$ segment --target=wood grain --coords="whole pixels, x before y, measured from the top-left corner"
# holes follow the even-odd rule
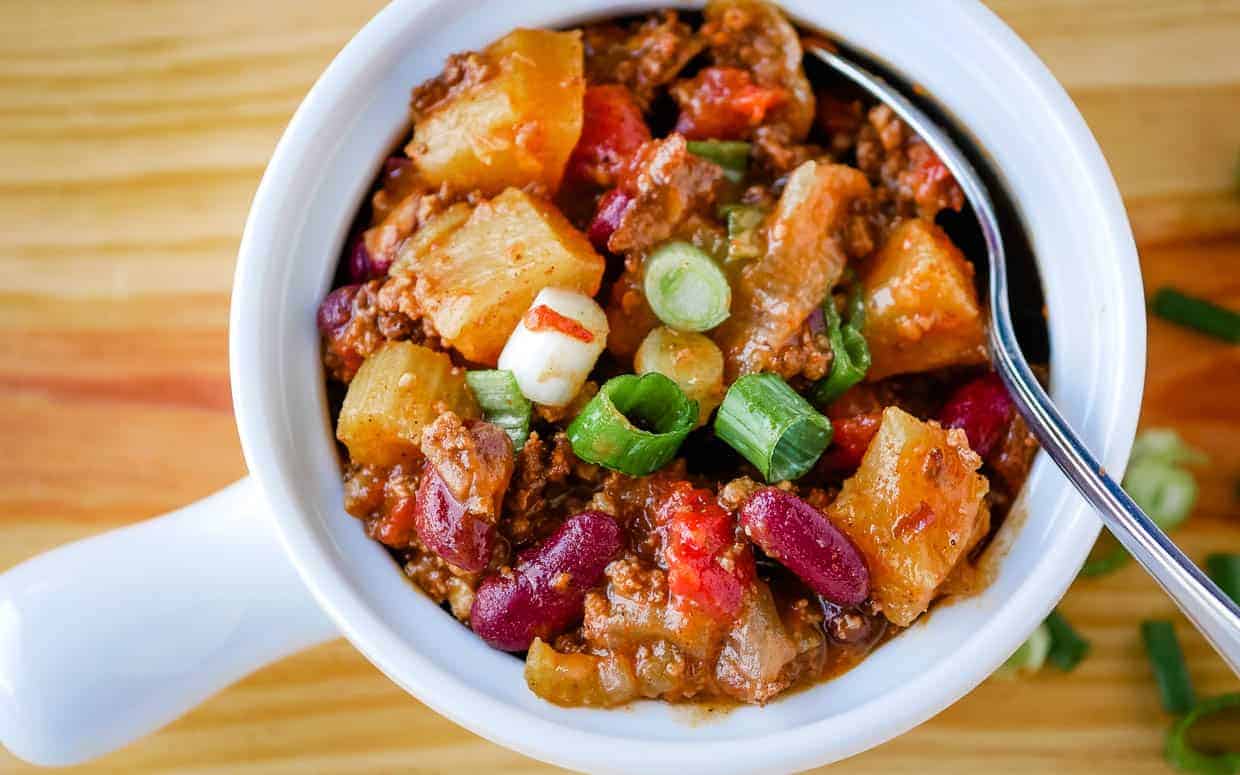
[[[0,386],[1,441],[10,453],[0,473],[0,569],[62,543],[163,512],[221,487],[244,473],[230,410],[226,345],[228,293],[242,222],[266,159],[298,101],[340,46],[380,6],[380,1],[100,0],[0,4]],[[997,0],[992,5],[1054,69],[1086,116],[1115,172],[1140,242],[1146,287],[1172,284],[1240,308],[1240,121],[1240,3],[1235,0]],[[75,772],[197,773],[550,771],[446,722],[395,687],[344,642],[334,642],[272,666],[225,691],[161,733]],[[1102,580],[1077,583],[1063,607],[1095,645],[1091,657],[1071,676],[1048,673],[1017,684],[989,681],[927,725],[837,768],[856,773],[995,772],[1161,772],[1162,715],[1135,630],[1141,617],[1173,615],[1171,606],[1135,566]],[[1240,349],[1153,321],[1143,424],[1174,426],[1212,457],[1201,471],[1201,506],[1177,537],[1194,558],[1218,550],[1240,551]],[[1207,695],[1240,686],[1182,620],[1179,627],[1198,689]],[[0,772],[34,771],[0,751]]]

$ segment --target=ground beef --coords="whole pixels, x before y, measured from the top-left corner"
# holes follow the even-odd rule
[[[602,475],[601,469],[576,458],[565,432],[556,432],[549,442],[533,431],[516,457],[514,473],[504,503],[501,530],[514,546],[519,547],[534,543],[552,532],[568,513],[571,505],[581,505]]]
[[[723,179],[722,168],[689,152],[684,138],[676,134],[644,144],[631,159],[629,169],[620,187],[629,200],[607,242],[608,249],[614,253],[647,249],[667,239],[688,218],[695,213],[708,212],[713,205]]]
[[[385,274],[395,262],[405,241],[424,224],[459,199],[446,185],[434,191],[422,189],[414,190],[385,212],[385,217],[363,233],[363,242],[372,265],[381,268],[380,273]],[[390,196],[386,196],[380,202],[386,206]]]
[[[432,112],[440,105],[450,101],[460,94],[487,80],[495,74],[495,67],[483,54],[468,52],[449,56],[441,73],[434,78],[428,80],[413,89],[410,103],[412,119],[415,124],[423,117]]]
[[[468,622],[475,592],[482,575],[465,573],[455,568],[434,553],[415,547],[407,553],[404,568],[406,575],[419,586],[422,591],[437,604],[448,603],[454,616],[464,622]]]
[[[822,331],[816,331],[807,321],[798,331],[788,343],[772,355],[770,366],[773,371],[791,383],[798,385],[815,382],[827,376],[832,360],[832,353],[828,336]]]
[[[702,50],[703,44],[690,26],[680,20],[676,11],[662,11],[635,25],[602,24],[586,26],[583,37],[587,82],[591,84],[617,83],[628,86],[643,109],[648,109],[658,90],[675,79],[687,63]]]
[[[865,124],[859,130],[856,148],[857,165],[885,195],[883,203],[895,216],[932,218],[942,209],[960,210],[964,203],[963,192],[938,156],[885,105],[879,104],[869,110]]]
[[[423,317],[412,291],[412,281],[406,277],[394,277],[336,289],[323,305],[330,310],[330,320],[325,321],[324,308],[320,310],[320,328],[324,337],[324,362],[329,376],[343,383],[350,382],[364,360],[388,341],[408,340],[434,347],[439,347],[438,335],[428,318]]]
[[[415,495],[419,484],[421,467],[416,465],[399,465],[387,467],[349,463],[344,474],[345,510],[363,521],[369,536],[392,548],[405,549],[415,542],[414,522]]]

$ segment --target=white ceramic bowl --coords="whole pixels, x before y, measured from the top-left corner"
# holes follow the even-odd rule
[[[480,0],[395,0],[356,36],[313,87],[279,143],[252,206],[237,266],[231,321],[231,370],[236,415],[252,479],[180,513],[38,557],[0,578],[0,738],[16,754],[41,763],[68,763],[101,753],[165,722],[218,687],[273,658],[341,632],[393,680],[440,713],[494,741],[546,761],[581,770],[726,773],[791,771],[838,760],[891,738],[932,716],[983,680],[1043,618],[1073,579],[1100,526],[1060,474],[1040,456],[1026,485],[1028,515],[994,582],[976,598],[942,608],[840,678],[760,707],[743,707],[706,723],[667,704],[643,703],[618,711],[564,709],[544,703],[526,690],[519,660],[490,649],[409,585],[387,556],[343,510],[339,471],[326,409],[314,310],[327,289],[349,224],[383,157],[405,129],[408,89],[438,71],[446,54],[482,46],[515,26],[558,26],[665,5],[651,0],[484,3]],[[1049,312],[1054,399],[1111,471],[1122,471],[1133,438],[1144,377],[1144,316],[1138,265],[1122,203],[1095,141],[1064,91],[1026,46],[988,10],[968,0],[900,4],[784,0],[790,15],[862,50],[924,87],[985,151],[1014,202],[1039,260]],[[303,594],[289,563],[314,597]]]

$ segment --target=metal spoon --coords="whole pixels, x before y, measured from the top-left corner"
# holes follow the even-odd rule
[[[1007,386],[1018,409],[1043,448],[1083,496],[1093,505],[1112,534],[1160,585],[1236,674],[1240,676],[1240,607],[1226,596],[1170,539],[1111,478],[1058,411],[1032,373],[1020,350],[1010,316],[1004,248],[994,209],[982,179],[946,132],[897,90],[870,71],[825,48],[810,45],[806,51],[856,83],[890,107],[938,155],[956,179],[975,212],[986,243],[989,268],[990,347],[995,367]]]

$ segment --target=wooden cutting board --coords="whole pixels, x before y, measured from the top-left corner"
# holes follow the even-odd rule
[[[225,327],[234,258],[248,204],[275,141],[314,78],[381,1],[244,0],[42,0],[0,4],[0,412],[6,461],[0,472],[0,570],[56,545],[161,513],[211,492],[245,474],[230,410]],[[1235,0],[1002,0],[993,6],[1051,66],[1091,122],[1124,193],[1140,245],[1147,289],[1168,283],[1240,308],[1240,3]],[[216,697],[160,733],[76,772],[196,773],[550,771],[448,723],[395,687],[344,642],[335,642],[271,666]],[[1134,566],[1103,580],[1077,583],[1062,607],[1095,646],[1080,670],[1013,683],[991,681],[919,729],[837,767],[850,773],[1165,772],[1160,750],[1165,725],[1136,631],[1140,618],[1173,615],[1172,607]],[[1191,556],[1240,548],[1240,350],[1155,321],[1151,324],[1144,424],[1174,427],[1210,455],[1197,512],[1177,536]],[[1193,677],[1204,695],[1240,689],[1221,661],[1179,621]],[[0,772],[33,771],[0,750]]]

